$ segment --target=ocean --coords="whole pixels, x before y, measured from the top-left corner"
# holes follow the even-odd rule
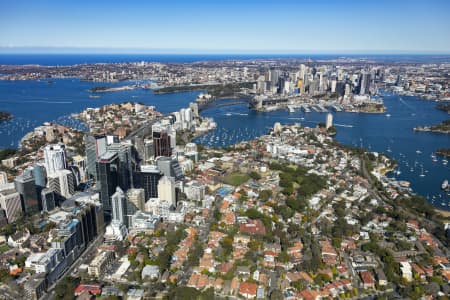
[[[78,64],[109,63],[134,62],[139,62],[143,61],[150,62],[166,62],[189,63],[199,61],[241,60],[262,59],[289,59],[287,58],[302,59],[325,60],[347,57],[345,58],[365,59],[388,62],[450,62],[450,55],[426,55],[414,54],[406,55],[369,54],[365,55],[359,54],[323,54],[319,55],[315,54],[12,54],[0,53],[0,65],[17,65],[34,64],[46,66],[64,66]]]

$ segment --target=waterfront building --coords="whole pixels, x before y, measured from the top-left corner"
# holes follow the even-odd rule
[[[330,113],[328,113],[326,117],[326,129],[328,129],[333,126],[333,115]]]

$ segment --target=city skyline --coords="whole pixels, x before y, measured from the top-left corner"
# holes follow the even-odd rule
[[[450,53],[450,39],[446,31],[450,26],[450,2],[437,0],[424,3],[420,1],[364,1],[364,3],[349,1],[310,3],[302,1],[285,1],[281,3],[270,1],[247,1],[243,3],[236,1],[214,3],[198,0],[187,3],[173,0],[170,4],[156,2],[146,3],[99,2],[92,4],[82,0],[74,3],[16,1],[12,3],[0,0],[0,53],[166,53],[181,54],[185,53],[220,54],[236,53],[301,54],[317,53],[326,54],[399,54],[403,53],[438,54]]]

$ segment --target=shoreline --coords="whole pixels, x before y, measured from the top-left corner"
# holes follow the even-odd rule
[[[446,218],[450,218],[450,209],[449,211],[441,209],[434,208],[434,211],[440,215]]]
[[[89,92],[94,93],[100,93],[113,92],[124,91],[133,90],[137,88],[137,86],[133,85],[124,85],[126,86],[114,87],[108,87],[102,86],[104,87],[97,87],[91,88],[90,87]]]

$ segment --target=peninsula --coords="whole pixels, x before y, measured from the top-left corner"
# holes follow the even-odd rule
[[[450,119],[448,120],[446,120],[437,125],[427,126],[420,126],[416,127],[413,129],[414,131],[425,132],[441,133],[445,134],[449,134],[450,132]]]
[[[445,102],[447,103],[440,103],[435,107],[439,110],[446,111],[448,113],[450,113],[450,102]]]
[[[436,149],[436,154],[448,157],[450,157],[450,148],[441,148],[437,150]]]
[[[8,112],[0,111],[0,121],[8,120],[12,119],[12,114]]]
[[[133,90],[138,87],[135,85],[124,85],[126,86],[112,87],[102,86],[96,87],[89,89],[90,92],[95,93],[113,92],[122,91]]]

